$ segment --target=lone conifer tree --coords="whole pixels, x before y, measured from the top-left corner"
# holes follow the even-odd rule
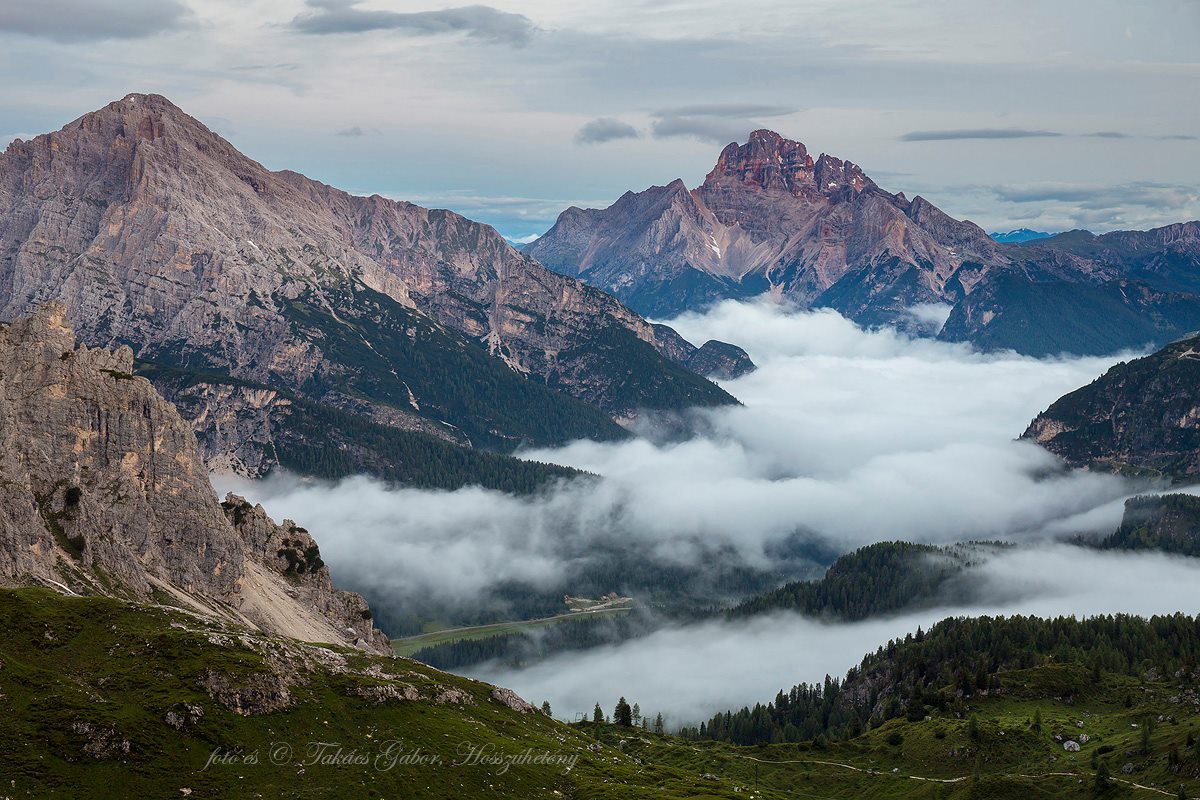
[[[614,710],[613,719],[616,724],[626,727],[632,727],[632,709],[626,700],[622,695],[619,699]]]

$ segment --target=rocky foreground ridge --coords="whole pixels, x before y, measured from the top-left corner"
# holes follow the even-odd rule
[[[262,509],[232,495],[220,504],[209,483],[205,466],[191,428],[147,380],[133,376],[133,354],[128,346],[113,351],[77,346],[63,305],[49,303],[32,315],[0,328],[0,585],[46,585],[67,593],[109,596],[168,604],[303,640],[353,645],[380,653],[389,652],[386,637],[373,627],[370,611],[360,595],[335,590],[313,537],[291,521],[275,524]]]

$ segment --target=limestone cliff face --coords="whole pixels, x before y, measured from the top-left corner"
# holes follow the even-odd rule
[[[64,305],[50,304],[0,330],[0,584],[39,583],[82,594],[102,594],[164,602],[249,623],[267,630],[309,640],[354,644],[384,652],[387,640],[372,627],[365,604],[359,596],[334,590],[312,538],[289,522],[277,527],[261,512],[231,497],[227,514],[214,496],[192,429],[146,380],[132,375],[133,355],[127,346],[113,352],[76,345]]]
[[[450,213],[376,197],[355,197],[292,172],[269,172],[161,96],[134,94],[80,118],[56,132],[12,144],[0,157],[0,320],[16,318],[46,301],[61,301],[82,340],[94,346],[132,345],[137,358],[185,370],[213,372],[289,392],[409,430],[440,430],[446,438],[502,448],[578,437],[618,435],[612,420],[643,409],[731,403],[733,399],[702,377],[675,367],[696,349],[670,330],[652,325],[609,296],[545,268],[509,246],[495,230]],[[210,458],[249,464],[233,443],[204,421],[197,426]],[[210,421],[256,413],[240,394],[222,406],[215,394],[206,407]]]

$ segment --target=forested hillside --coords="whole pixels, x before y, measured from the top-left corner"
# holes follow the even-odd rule
[[[954,602],[967,596],[970,588],[954,584],[954,579],[967,567],[1004,545],[973,543],[941,547],[905,542],[881,542],[863,547],[836,560],[820,580],[793,582],[745,601],[731,610],[730,615],[737,617],[783,610],[795,611],[806,615],[858,620],[907,608]]]
[[[772,702],[717,715],[694,732],[696,736],[747,745],[780,741],[804,741],[819,737],[847,740],[898,716],[919,722],[932,711],[959,713],[968,697],[1005,691],[1005,674],[1048,664],[1077,666],[1080,672],[1066,672],[1065,676],[1084,674],[1097,685],[1105,672],[1150,679],[1175,675],[1186,688],[1200,684],[1200,620],[1182,614],[1146,619],[1124,615],[1095,617],[1080,621],[1073,618],[997,617],[951,618],[886,645],[867,657],[842,680],[827,677],[823,684],[800,684],[778,694]],[[1044,690],[1057,696],[1087,691],[1087,684],[1072,679]]]
[[[1134,550],[1156,550],[1188,556],[1200,556],[1200,497],[1186,494],[1168,494],[1136,497],[1126,501],[1122,524],[1117,531],[1100,541],[1099,546],[1105,549]]]

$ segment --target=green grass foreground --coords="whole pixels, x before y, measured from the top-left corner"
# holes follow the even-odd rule
[[[40,589],[0,590],[0,797],[23,798],[398,798],[628,798],[741,797],[730,782],[711,783],[683,768],[643,763],[579,730],[535,712],[522,714],[491,698],[491,685],[443,673],[413,661],[370,656],[352,650],[278,640],[171,609],[102,598],[70,598]],[[366,758],[367,763],[306,763],[311,742],[338,744],[343,760]],[[361,697],[380,688],[417,693],[421,699]],[[400,741],[397,763],[388,767],[387,746]],[[555,764],[519,763],[549,753]],[[229,756],[227,763],[207,763],[215,751]],[[225,701],[217,700],[202,684],[217,685]],[[338,752],[331,746],[322,752],[328,762]],[[485,755],[470,762],[469,747]],[[406,763],[416,752],[426,763]],[[269,679],[284,674],[284,685]]]
[[[492,698],[493,687],[409,661],[272,638],[168,608],[97,598],[68,598],[41,589],[0,590],[0,796],[16,798],[326,798],[763,798],[1014,798],[1175,797],[1200,795],[1200,764],[1195,755],[1198,697],[1171,677],[1142,680],[1061,662],[1001,673],[1002,691],[971,697],[964,710],[937,711],[922,720],[892,719],[851,739],[743,747],[593,723],[566,725],[536,712],[522,713]],[[1111,776],[1108,788],[1096,789],[1096,771],[1103,763]],[[1089,736],[1078,753],[1067,752],[1058,738],[1077,740]],[[552,763],[521,763],[543,753],[556,760]],[[316,760],[311,742],[326,743]],[[468,747],[484,755],[472,762]]]

